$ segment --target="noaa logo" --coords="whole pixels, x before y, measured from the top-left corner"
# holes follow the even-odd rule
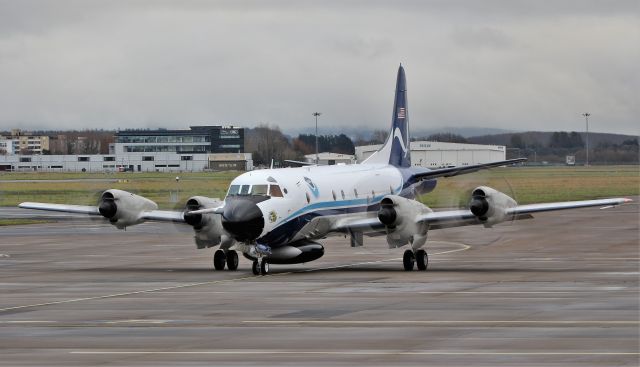
[[[303,178],[309,187],[313,195],[317,198],[319,195],[319,190],[317,186],[307,177],[303,177]]]
[[[277,214],[276,212],[272,210],[269,214],[269,221],[272,223],[276,221],[277,219]]]

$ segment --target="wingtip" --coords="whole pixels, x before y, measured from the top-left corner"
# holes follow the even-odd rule
[[[623,198],[623,203],[629,203],[634,201],[633,199],[627,198]]]

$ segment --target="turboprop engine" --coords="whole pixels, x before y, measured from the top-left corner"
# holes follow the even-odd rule
[[[414,200],[407,199],[396,195],[387,195],[381,201],[378,213],[378,218],[381,223],[385,225],[387,233],[387,241],[390,248],[403,246],[410,242],[415,249],[419,248],[426,242],[428,225],[415,222],[418,215],[432,211],[428,207]]]
[[[100,214],[104,217],[108,219],[110,223],[120,229],[143,222],[142,214],[144,211],[157,210],[158,207],[156,203],[146,198],[126,191],[114,189],[110,189],[102,193],[98,208]]]
[[[224,202],[203,196],[195,196],[188,199],[186,204],[184,218],[186,223],[193,227],[195,234],[194,238],[196,243],[197,248],[202,249],[203,248],[215,246],[223,242],[234,241],[226,235],[221,222],[221,216],[217,214],[189,214],[189,211],[220,207]]]
[[[472,198],[469,205],[470,210],[486,227],[510,219],[510,217],[505,210],[517,206],[517,202],[512,198],[505,194],[492,188],[485,186],[480,186],[472,191]]]

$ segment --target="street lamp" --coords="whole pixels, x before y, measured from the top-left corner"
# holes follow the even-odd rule
[[[315,141],[316,165],[320,164],[319,163],[318,143],[318,117],[322,114],[319,112],[315,112],[312,114],[315,118]]]
[[[586,112],[581,115],[585,117],[586,127],[586,166],[589,166],[589,130],[588,119],[591,114],[587,112]]]

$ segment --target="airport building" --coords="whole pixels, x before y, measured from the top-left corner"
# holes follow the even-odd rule
[[[4,136],[0,136],[0,149],[2,149],[8,154],[18,154],[22,152],[27,152],[31,154],[41,154],[49,150],[49,144],[50,140],[49,136],[32,134],[27,132],[24,132],[20,129],[12,129],[11,134]]]
[[[411,161],[414,166],[419,166],[427,168],[437,168],[453,166],[462,166],[506,160],[506,146],[486,145],[422,141],[415,141],[410,143],[411,155]],[[377,145],[359,146],[355,147],[356,158],[358,162],[362,162],[383,145]]]
[[[145,130],[128,130],[118,131],[115,135],[115,142],[112,152],[118,154],[127,153],[173,152],[181,154],[232,153],[239,153],[244,151],[244,129],[239,127],[214,125],[212,126],[191,126],[189,130],[169,130],[165,129]]]
[[[319,165],[325,165],[348,164],[352,164],[357,162],[354,155],[343,154],[327,152],[323,152],[318,154]],[[316,154],[309,154],[304,156],[306,162],[315,163],[316,159]]]
[[[0,155],[0,171],[14,171],[31,172],[35,171],[52,172],[116,172],[120,171],[141,172],[186,172],[230,170],[244,171],[253,169],[252,153],[178,154],[174,152],[153,152],[151,153],[135,153],[103,155],[99,154],[93,155]]]

